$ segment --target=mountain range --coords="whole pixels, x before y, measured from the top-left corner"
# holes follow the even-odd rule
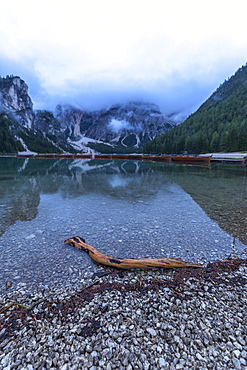
[[[243,151],[247,151],[247,64],[238,69],[232,77],[224,81],[202,105],[182,123],[178,124],[169,117],[163,115],[157,105],[144,102],[131,102],[115,105],[108,108],[96,111],[86,111],[70,105],[58,105],[53,112],[42,110],[34,110],[32,101],[28,93],[28,86],[20,77],[14,76],[0,77],[0,153],[24,151],[31,151],[40,153],[81,152],[127,153],[132,152],[157,153],[195,153]]]
[[[32,151],[37,152],[91,152],[95,151],[104,152],[115,152],[142,151],[145,143],[174,127],[176,123],[170,118],[163,115],[156,104],[142,102],[131,102],[115,105],[109,108],[96,111],[87,111],[68,105],[58,105],[53,112],[42,110],[34,111],[32,100],[28,93],[28,86],[19,76],[0,77],[0,152]]]

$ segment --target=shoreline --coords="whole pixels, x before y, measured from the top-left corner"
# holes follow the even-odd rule
[[[68,153],[64,154],[52,153],[44,153],[42,154],[34,152],[26,151],[27,152],[11,153],[0,153],[0,157],[6,158],[4,157],[28,156],[31,158],[36,156],[42,158],[53,158],[57,157],[64,158],[73,158],[71,157],[79,158],[79,157],[92,159],[91,158],[93,157],[94,153],[88,154],[89,153],[77,154],[79,153],[75,154]],[[234,159],[243,159],[247,157],[247,151],[245,152],[211,152],[207,153],[199,154],[199,156],[212,156],[213,159],[221,158]],[[135,156],[140,157],[144,155],[145,157],[145,154],[133,153],[131,154],[119,154],[122,155],[131,156]],[[99,154],[99,159],[101,155],[106,155],[104,154]],[[191,155],[195,155],[192,153],[188,154]],[[113,154],[114,158],[114,155],[117,156],[117,154]],[[109,156],[112,156],[112,154],[109,154]],[[178,154],[176,155],[180,155],[182,154]]]
[[[247,259],[239,259],[212,262],[201,268],[185,268],[169,270],[159,270],[113,271],[108,275],[85,280],[83,286],[74,291],[69,291],[65,288],[52,292],[41,292],[26,296],[14,291],[6,290],[6,295],[1,297],[0,311],[14,300],[27,308],[13,306],[0,314],[0,366],[4,369],[68,369],[108,369],[172,369],[245,369],[247,365],[247,320],[246,316],[247,290]]]

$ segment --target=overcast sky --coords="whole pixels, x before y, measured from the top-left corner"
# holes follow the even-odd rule
[[[236,70],[247,63],[246,0],[17,0],[0,0],[0,76],[18,75],[24,79],[29,87],[29,92],[34,103],[34,109],[54,109],[59,102],[68,102],[85,109],[96,109],[129,100],[139,100],[148,101],[158,104],[164,113],[185,111],[189,113],[193,111],[226,79],[236,72]]]

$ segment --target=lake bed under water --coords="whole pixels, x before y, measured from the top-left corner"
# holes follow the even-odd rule
[[[73,236],[80,236],[103,253],[119,258],[164,257],[180,257],[188,261],[197,262],[212,261],[225,258],[231,254],[237,254],[246,258],[247,233],[246,170],[245,166],[229,166],[223,165],[210,168],[182,166],[139,161],[105,160],[30,159],[0,158],[0,214],[1,218],[0,233],[0,289],[5,289],[5,281],[12,281],[16,285],[37,288],[78,284],[83,277],[91,275],[100,268],[91,261],[87,254],[62,243],[66,239]]]

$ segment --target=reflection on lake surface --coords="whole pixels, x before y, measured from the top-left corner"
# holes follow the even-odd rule
[[[241,166],[218,165],[211,168],[172,165],[139,161],[107,160],[32,159],[0,158],[0,258],[1,262],[0,289],[4,286],[5,280],[13,280],[17,283],[41,286],[72,284],[79,281],[82,276],[98,269],[85,254],[63,244],[63,240],[74,235],[83,236],[89,244],[94,246],[104,253],[119,257],[181,257],[187,260],[197,261],[203,258],[210,260],[224,258],[235,250],[238,254],[245,253],[247,242],[246,190],[247,192],[246,168]]]

